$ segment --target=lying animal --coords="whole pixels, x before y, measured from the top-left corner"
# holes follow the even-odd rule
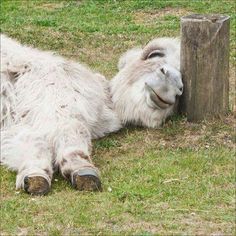
[[[28,193],[37,195],[46,194],[50,189],[54,170],[58,168],[62,175],[78,190],[92,191],[101,190],[102,188],[98,170],[91,161],[91,140],[102,137],[107,134],[119,130],[128,123],[151,127],[159,127],[173,111],[178,96],[182,95],[183,87],[179,70],[179,53],[180,49],[178,40],[169,38],[162,38],[156,39],[147,44],[143,49],[139,48],[131,49],[121,57],[118,66],[120,71],[111,81],[107,81],[102,75],[94,72],[82,65],[58,56],[22,45],[4,35],[1,35],[1,155],[1,163],[13,170],[17,171],[16,188],[22,188]]]

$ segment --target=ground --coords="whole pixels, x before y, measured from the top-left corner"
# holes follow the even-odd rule
[[[235,74],[234,70],[236,57],[235,20],[235,1],[150,1],[114,1],[110,0],[58,1],[5,1],[1,1],[1,31],[23,43],[47,50],[52,50],[66,57],[86,64],[94,70],[103,73],[109,80],[117,71],[117,62],[120,54],[130,47],[146,44],[150,39],[159,36],[179,36],[181,16],[193,13],[218,13],[231,15],[230,74],[230,108],[228,116],[195,124],[187,122],[185,117],[173,116],[161,129],[147,129],[136,127],[128,127],[115,134],[94,142],[93,160],[101,171],[104,191],[100,193],[90,193],[76,192],[61,176],[55,176],[50,194],[44,197],[32,197],[21,191],[15,191],[15,174],[1,166],[1,235],[84,235],[88,234],[103,235],[180,235],[235,235],[235,134],[234,129],[235,121],[233,116],[235,93]]]

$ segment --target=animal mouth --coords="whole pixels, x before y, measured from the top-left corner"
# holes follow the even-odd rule
[[[150,97],[151,99],[158,108],[165,109],[172,105],[173,105],[173,103],[166,100],[165,100],[157,94],[154,90],[154,89],[147,85],[150,91]]]
[[[173,104],[164,100],[158,95],[154,92],[158,99],[163,103],[168,105],[172,105]]]

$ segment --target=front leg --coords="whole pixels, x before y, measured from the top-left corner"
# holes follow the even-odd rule
[[[89,132],[87,128],[81,123],[77,121],[70,121],[70,123],[60,125],[60,131],[57,132],[56,141],[56,163],[59,167],[61,173],[65,178],[69,180],[74,188],[81,191],[100,191],[102,190],[100,178],[98,169],[94,165],[90,157],[91,145],[91,137]]]

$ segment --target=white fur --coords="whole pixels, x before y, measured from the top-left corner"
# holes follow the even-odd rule
[[[118,130],[127,123],[141,124],[150,127],[158,127],[172,111],[172,106],[165,110],[155,109],[150,107],[142,79],[130,84],[130,72],[134,67],[141,66],[137,73],[138,78],[146,75],[142,71],[148,70],[166,63],[180,67],[175,57],[166,61],[156,61],[150,64],[142,65],[140,58],[143,49],[136,49],[122,57],[119,63],[119,73],[110,83],[101,75],[93,72],[81,64],[69,61],[59,56],[21,45],[17,42],[1,34],[1,149],[2,153],[1,158],[2,163],[12,169],[18,171],[16,187],[19,188],[24,187],[24,177],[38,175],[45,177],[50,184],[54,167],[58,165],[64,177],[69,169],[71,174],[79,169],[87,167],[94,167],[89,156],[91,152],[91,139],[102,137],[107,134]]]
[[[168,72],[174,80],[177,79],[177,87],[183,87],[179,71],[179,63],[180,57],[179,55],[180,47],[178,39],[164,38],[160,38],[158,39],[154,39],[143,48],[135,48],[128,51],[120,58],[118,66],[120,70],[118,74],[114,77],[110,83],[112,98],[116,111],[122,123],[133,123],[149,127],[157,127],[161,125],[169,115],[173,112],[174,106],[171,106],[166,109],[154,109],[150,104],[150,100],[144,85],[146,83],[151,83],[156,86],[161,79],[160,68],[168,68]],[[155,50],[157,48],[164,48],[165,57],[161,58],[157,57],[150,59],[143,59],[144,55]],[[169,88],[167,93],[166,89],[163,90],[163,86],[159,86],[159,92],[164,98],[169,93],[173,92],[171,99],[176,99],[176,95],[180,95],[183,93],[175,90],[177,88]],[[162,79],[166,81],[166,78]]]

